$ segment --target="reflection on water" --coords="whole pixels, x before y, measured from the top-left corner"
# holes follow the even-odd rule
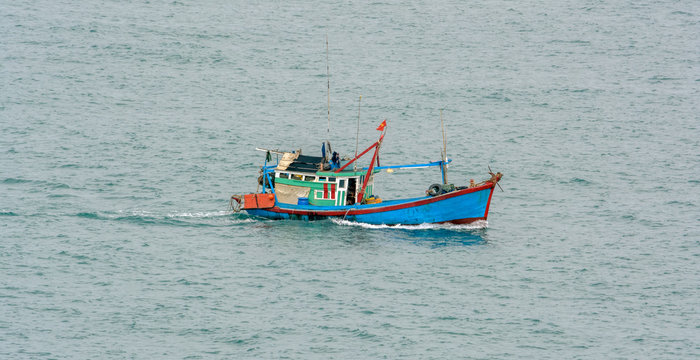
[[[325,238],[348,243],[357,244],[381,241],[409,241],[422,246],[427,245],[432,247],[474,245],[485,244],[488,240],[487,231],[488,221],[480,221],[470,224],[461,225],[447,224],[391,225],[376,225],[337,219],[314,221],[282,220],[272,220],[261,218],[251,217],[257,221],[246,225],[253,225],[256,231],[270,232],[266,236],[276,238],[321,239]],[[240,219],[240,215],[235,218]]]
[[[458,230],[446,228],[444,229],[439,229],[420,231],[411,231],[405,232],[405,239],[410,240],[419,245],[429,245],[432,247],[455,246],[474,245],[481,245],[487,243],[488,240],[486,228],[463,230]]]

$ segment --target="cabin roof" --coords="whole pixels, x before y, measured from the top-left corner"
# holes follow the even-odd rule
[[[339,177],[354,177],[366,175],[367,171],[344,171],[337,173],[336,173],[332,171],[318,171],[316,174],[320,176]],[[377,169],[373,169],[372,174],[376,174],[377,173],[381,171]]]
[[[366,175],[366,170],[354,171],[349,169],[338,173],[333,172],[323,157],[315,156],[301,155],[297,153],[285,152],[279,162],[275,170],[277,172],[286,172],[308,174],[313,174],[318,176],[341,177],[356,177]],[[379,172],[379,169],[374,169],[372,173],[374,174]]]
[[[293,172],[315,173],[321,169],[324,161],[323,157],[310,156],[302,155],[297,155],[292,162],[288,164],[285,168],[281,168],[284,166],[278,166],[277,170]]]

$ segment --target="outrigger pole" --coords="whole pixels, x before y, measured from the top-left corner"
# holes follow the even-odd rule
[[[378,146],[382,140],[384,136],[384,134],[382,134],[382,135],[378,141],[374,143],[366,149],[363,152],[356,156],[351,160],[347,163],[338,169],[333,172],[337,173],[343,170],[348,166],[354,162],[372,149]]]
[[[358,194],[358,198],[361,204],[363,199],[365,191],[372,173],[374,166],[374,164],[377,159],[378,154],[380,146],[384,136],[383,132],[382,134],[377,142],[375,147],[375,151],[371,162],[367,172],[361,189]]]
[[[367,171],[361,190],[358,194],[358,198],[360,202],[363,200],[364,193],[367,186],[373,170],[375,161],[376,161],[378,156],[378,152],[386,132],[385,128],[386,126],[386,120],[384,120],[377,129],[382,131],[382,133],[378,141],[377,141],[361,153],[340,168],[335,171],[336,174],[341,171],[354,162],[369,151],[374,148],[375,149],[372,160]]]

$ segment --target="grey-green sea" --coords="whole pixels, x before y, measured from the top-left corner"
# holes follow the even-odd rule
[[[700,356],[700,2],[689,0],[635,1],[506,1],[274,1],[0,0],[0,359],[692,359]],[[505,174],[492,199],[488,221],[469,225],[374,226],[346,221],[274,221],[228,212],[230,195],[254,192],[265,155],[257,147],[319,155],[325,139],[344,157],[377,141],[379,123],[386,118],[388,131],[380,152],[381,165],[419,164],[441,159],[440,109],[445,123],[449,181],[458,185],[488,179],[488,167]],[[403,169],[377,175],[374,192],[384,199],[422,196],[430,184],[441,181],[439,169]]]

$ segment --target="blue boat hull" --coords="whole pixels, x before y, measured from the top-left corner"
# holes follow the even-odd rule
[[[332,218],[337,218],[371,224],[380,224],[395,225],[399,224],[412,225],[428,223],[449,223],[462,224],[487,219],[490,202],[494,189],[494,184],[488,183],[479,187],[459,190],[433,197],[424,197],[409,199],[388,201],[378,204],[353,205],[349,206],[332,206],[328,207],[308,205],[296,205],[277,203],[273,207],[265,209],[245,209],[249,214],[272,219],[317,220]]]

